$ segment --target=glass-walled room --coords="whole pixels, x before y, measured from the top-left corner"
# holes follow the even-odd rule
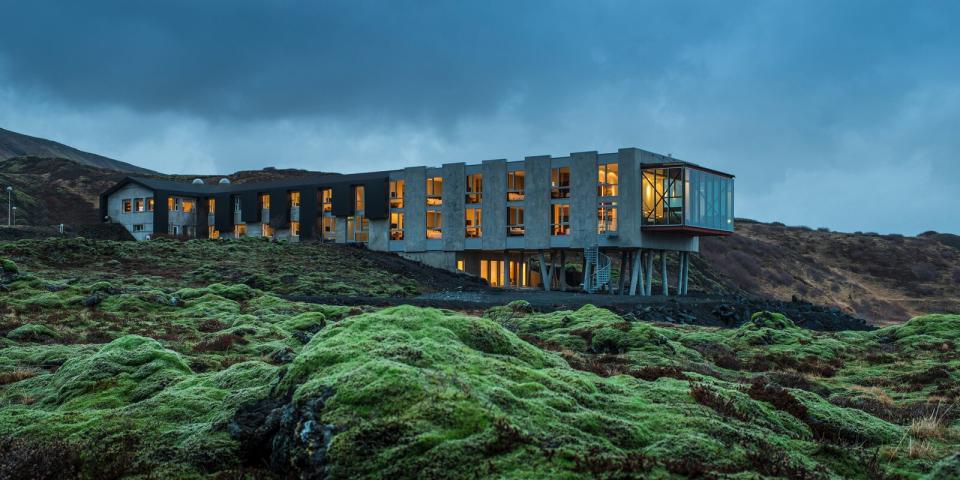
[[[666,167],[643,170],[642,187],[642,205],[643,227],[651,227],[695,228],[728,232],[733,231],[733,178],[690,167]]]

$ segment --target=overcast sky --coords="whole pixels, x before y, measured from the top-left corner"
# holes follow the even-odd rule
[[[914,234],[927,230],[960,231],[960,1],[720,1],[688,2],[382,1],[88,1],[0,0],[0,126],[168,173],[218,173],[269,166],[348,172],[574,152],[637,146],[736,174],[737,216],[841,230]]]

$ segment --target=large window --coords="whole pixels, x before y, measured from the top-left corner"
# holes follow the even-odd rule
[[[570,231],[570,204],[552,204],[551,221],[551,231],[553,236],[559,236],[568,235]]]
[[[616,232],[618,227],[617,206],[617,202],[607,201],[599,202],[598,211],[598,234],[608,233],[612,233]]]
[[[356,215],[347,217],[347,242],[353,242],[364,243],[368,241],[368,219],[361,215]]]
[[[442,177],[432,177],[426,179],[426,204],[429,206],[438,206],[442,205]]]
[[[290,193],[291,207],[293,208],[300,207],[301,203],[301,195],[299,191],[291,191]]]
[[[327,188],[320,191],[321,203],[321,211],[324,213],[332,213],[333,196],[333,192],[331,188]]]
[[[260,194],[259,197],[259,202],[262,209],[270,209],[270,203],[271,199],[269,194]]]
[[[598,165],[598,180],[597,195],[603,197],[618,196],[619,175],[617,163],[607,163]]]
[[[654,226],[678,226],[683,224],[683,167],[678,167],[644,170],[643,175],[642,188],[643,224]]]
[[[219,230],[217,230],[215,226],[209,224],[208,229],[208,238],[211,239],[217,239],[221,236]]]
[[[185,213],[192,213],[194,209],[195,203],[195,201],[190,199],[183,199],[181,203],[182,207],[182,211]]]
[[[261,225],[261,237],[266,238],[272,238],[274,235],[273,227],[272,229],[269,224],[264,223],[262,224]]]
[[[390,240],[404,240],[404,212],[390,212]]]
[[[734,198],[733,179],[688,167],[686,171],[685,198],[685,207],[684,223],[688,226],[726,231],[733,231],[733,214]]]
[[[482,203],[482,191],[483,189],[482,174],[476,174],[466,175],[466,187],[465,202],[468,204]]]
[[[154,211],[155,202],[153,197],[148,197],[146,200],[147,211],[150,212]]]
[[[122,212],[125,213],[131,213],[132,211],[132,200],[130,199],[123,199],[122,202]]]
[[[405,184],[405,180],[394,180],[389,182],[389,204],[390,208],[402,209],[404,206]]]
[[[467,208],[465,211],[465,236],[468,238],[478,238],[482,236],[482,231],[481,227],[482,223],[482,209],[478,208]]]
[[[215,198],[208,198],[207,201],[207,210],[209,215],[214,215],[216,210],[216,207]]]
[[[525,172],[522,170],[513,171],[507,172],[507,201],[522,201],[525,197]]]
[[[355,198],[354,203],[356,212],[361,212],[365,211],[365,190],[364,186],[354,186],[354,196]]]
[[[234,237],[237,238],[245,237],[246,235],[246,225],[244,224],[236,224],[234,227]]]
[[[134,199],[134,211],[137,212],[144,212],[145,210],[145,202],[143,198],[136,198],[138,199]]]
[[[336,218],[332,216],[323,216],[321,220],[321,224],[322,240],[326,242],[332,242],[336,241]]]
[[[551,169],[551,198],[568,198],[570,195],[570,167],[559,167]]]
[[[426,210],[426,238],[431,239],[442,239],[442,219],[440,210]]]
[[[300,233],[300,222],[298,221],[291,221],[290,224],[290,232],[291,236],[295,237],[299,237]]]
[[[507,236],[521,236],[525,234],[524,215],[524,211],[523,207],[508,207],[507,214]]]

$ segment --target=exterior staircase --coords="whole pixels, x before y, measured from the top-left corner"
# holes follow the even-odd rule
[[[594,293],[608,288],[611,280],[611,266],[612,262],[610,257],[604,254],[599,251],[599,237],[598,242],[584,250],[585,260],[591,273],[590,275],[589,284],[585,289],[588,293]]]

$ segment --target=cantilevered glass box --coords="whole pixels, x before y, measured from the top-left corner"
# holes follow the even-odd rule
[[[733,231],[733,203],[734,181],[732,176],[727,174],[689,165],[644,166],[642,184],[643,226],[644,230],[663,231],[685,231],[703,234],[727,235]]]

